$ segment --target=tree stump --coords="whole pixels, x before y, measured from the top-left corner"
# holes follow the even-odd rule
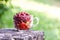
[[[18,31],[14,29],[0,29],[0,40],[44,40],[44,35],[43,31],[37,31],[33,30],[35,31],[31,30],[22,30]]]

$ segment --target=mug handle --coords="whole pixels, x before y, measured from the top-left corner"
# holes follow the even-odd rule
[[[39,18],[38,17],[34,17],[33,20],[37,19],[36,20],[36,24],[33,24],[33,27],[37,26],[39,23]]]

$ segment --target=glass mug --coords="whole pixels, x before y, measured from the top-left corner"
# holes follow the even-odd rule
[[[33,17],[35,16],[31,15],[30,23],[29,20],[27,24],[26,22],[27,26],[25,29],[20,29],[23,30],[29,30],[34,27],[36,27],[39,23],[39,18],[37,17]],[[34,23],[34,20],[36,20],[36,23]],[[19,29],[17,28],[17,30],[21,30]],[[21,28],[21,27],[20,26],[20,28]]]
[[[33,15],[28,15],[28,16],[25,14],[24,13],[21,17],[21,14],[17,14],[18,16],[15,15],[14,20],[15,28],[18,30],[28,30],[32,28],[33,27],[37,26],[39,23],[39,18],[37,17],[33,17]],[[34,20],[36,20],[36,23],[34,25]],[[24,15],[25,15],[25,16],[24,17]]]

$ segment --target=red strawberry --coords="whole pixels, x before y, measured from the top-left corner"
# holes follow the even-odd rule
[[[20,30],[28,30],[30,27],[30,25],[29,25],[31,21],[31,19],[30,21],[31,17],[30,14],[29,14],[25,12],[20,12],[18,13],[14,16],[14,18],[15,28],[19,29]]]

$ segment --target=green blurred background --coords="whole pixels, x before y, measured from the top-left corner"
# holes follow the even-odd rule
[[[60,20],[57,19],[55,18],[48,18],[47,15],[45,14],[45,12],[37,11],[37,10],[29,10],[29,9],[27,9],[26,10],[24,8],[21,8],[20,6],[18,6],[20,4],[18,3],[18,5],[14,5],[15,3],[14,2],[19,2],[18,0],[14,0],[12,1],[12,0],[0,0],[0,28],[14,28],[13,17],[17,13],[22,11],[25,11],[33,15],[35,17],[36,15],[40,19],[39,24],[35,27],[32,28],[32,30],[43,30],[45,35],[45,40],[60,40]],[[30,2],[33,1],[33,2],[37,2],[38,4],[43,3],[45,6],[47,4],[51,6],[54,5],[58,7],[60,7],[60,0],[26,0]],[[27,3],[28,4],[28,3]],[[28,6],[28,5],[27,5]],[[33,6],[34,6],[34,5]]]

